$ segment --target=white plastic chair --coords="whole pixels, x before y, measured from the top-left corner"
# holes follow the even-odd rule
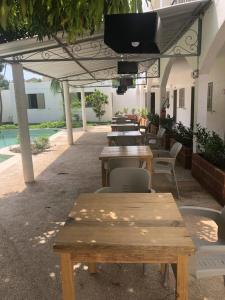
[[[164,136],[166,129],[162,127],[160,127],[157,133],[157,135],[153,135],[148,133],[145,135],[145,144],[147,144],[151,146],[153,149],[153,147],[158,149],[159,148],[160,148],[162,144],[162,140]]]
[[[105,187],[98,190],[95,192],[102,193],[122,193],[120,192],[129,193],[147,193],[154,190],[151,190],[150,186],[151,182],[149,173],[146,169],[129,167],[126,167],[122,168],[114,168],[110,174],[110,187]]]
[[[107,183],[110,183],[109,178],[110,173],[113,169],[117,168],[128,167],[133,167],[137,168],[142,167],[143,164],[139,159],[135,158],[129,158],[126,157],[122,158],[114,158],[110,159],[106,162],[104,163],[104,167],[106,171],[106,179]]]
[[[214,221],[218,226],[217,233],[218,236],[217,241],[213,242],[206,240],[201,240],[194,236],[193,235],[193,240],[197,249],[197,250],[194,256],[190,258],[190,274],[198,279],[203,278],[207,278],[217,276],[223,276],[225,286],[225,207],[220,211],[215,210],[207,208],[199,207],[188,206],[179,207],[183,215],[193,215],[205,217],[209,219]],[[169,269],[167,264],[165,273],[165,278],[168,278]],[[165,286],[167,283],[165,280]]]
[[[153,166],[152,173],[155,174],[166,174],[171,175],[174,179],[177,191],[178,198],[180,198],[179,190],[175,171],[175,166],[176,158],[180,151],[182,147],[182,144],[178,142],[175,142],[170,151],[162,150],[153,150],[153,156],[154,154],[153,161]]]
[[[151,187],[151,178],[149,173],[146,169],[138,168],[126,167],[124,168],[117,168],[113,170],[110,174],[110,187],[104,187],[97,190],[96,193],[142,193],[155,192]],[[143,273],[146,274],[146,264],[143,264]]]

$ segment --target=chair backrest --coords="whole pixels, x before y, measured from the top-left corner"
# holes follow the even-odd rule
[[[136,158],[116,158],[114,159],[110,159],[108,162],[108,166],[109,172],[110,172],[116,168],[131,167],[138,168],[142,165],[140,165],[140,161]]]
[[[146,169],[138,168],[126,167],[124,168],[117,168],[113,170],[110,174],[110,186],[112,190],[112,192],[122,192],[141,193],[145,193],[149,192],[150,177],[149,173]]]
[[[166,130],[165,128],[161,127],[160,127],[157,133],[157,138],[161,139],[164,135]]]
[[[174,158],[176,158],[180,151],[182,147],[182,144],[178,142],[174,143],[170,151],[170,156]]]

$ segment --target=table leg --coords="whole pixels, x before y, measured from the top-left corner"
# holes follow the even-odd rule
[[[188,256],[178,256],[176,280],[176,299],[179,300],[188,300]]]
[[[61,261],[61,270],[62,290],[62,299],[65,300],[75,300],[75,287],[74,276],[73,265],[70,253],[62,253],[61,255],[60,253]]]
[[[94,274],[97,273],[96,263],[88,263],[88,270],[90,274]]]
[[[105,187],[107,186],[107,173],[104,167],[104,162],[106,162],[102,159],[101,163],[102,173],[102,186]]]
[[[152,171],[152,163],[151,159],[147,159],[146,162],[146,168],[150,173],[151,175]]]

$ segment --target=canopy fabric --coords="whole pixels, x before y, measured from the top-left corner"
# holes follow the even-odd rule
[[[19,40],[3,44],[0,44],[0,57],[2,61],[10,63],[17,61],[22,63],[24,69],[52,78],[68,81],[71,86],[83,86],[102,81],[117,78],[117,62],[122,59],[139,62],[139,73],[147,72],[147,77],[158,77],[157,71],[159,62],[155,58],[160,58],[162,54],[165,54],[168,49],[173,46],[206,8],[211,0],[198,0],[196,1],[174,5],[156,10],[160,19],[157,35],[157,42],[160,49],[161,55],[141,54],[126,55],[121,56],[104,44],[103,30],[93,35],[80,38],[73,44],[68,44],[65,37],[59,35],[53,39],[40,42],[33,38]]]

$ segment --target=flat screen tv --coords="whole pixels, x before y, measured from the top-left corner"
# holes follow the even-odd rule
[[[137,62],[125,61],[118,61],[118,74],[137,74],[138,72],[138,64]]]

